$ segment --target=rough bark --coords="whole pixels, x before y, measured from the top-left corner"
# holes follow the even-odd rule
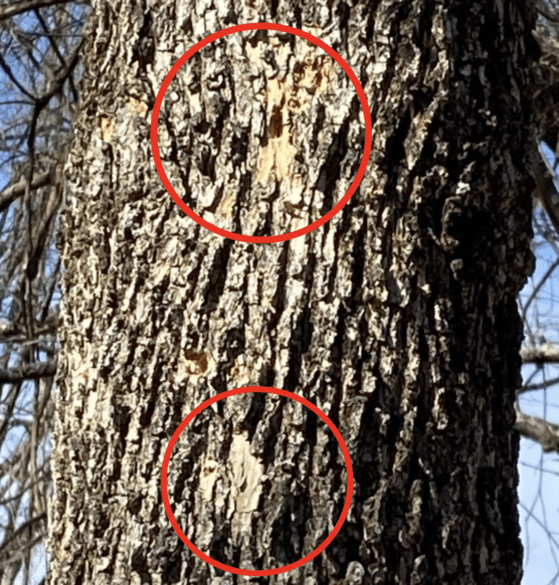
[[[209,397],[232,388],[260,384],[296,392],[318,405],[336,423],[350,450],[355,473],[353,504],[341,532],[323,554],[297,570],[254,582],[319,584],[442,583],[508,585],[520,582],[521,556],[516,500],[518,438],[513,404],[519,383],[521,326],[515,300],[531,265],[530,216],[533,182],[526,171],[527,149],[532,140],[525,74],[531,55],[530,17],[523,3],[406,0],[370,2],[218,2],[93,1],[80,113],[67,172],[71,192],[63,218],[60,243],[65,268],[62,343],[53,456],[54,492],[51,514],[51,585],[243,582],[247,579],[221,573],[192,554],[175,534],[163,509],[159,483],[164,452],[174,430],[192,409]],[[216,30],[246,22],[277,22],[305,29],[333,46],[352,67],[367,92],[373,123],[373,150],[365,177],[353,199],[326,226],[293,241],[263,245],[234,242],[207,232],[182,213],[163,189],[150,153],[149,116],[159,87],[174,62],[194,43]],[[158,128],[163,164],[175,188],[197,212],[224,228],[262,236],[294,229],[324,214],[345,192],[358,168],[364,141],[362,116],[355,92],[339,68],[305,42],[288,35],[247,32],[224,38],[182,69],[164,101]],[[336,441],[315,415],[281,398],[245,395],[227,399],[195,418],[173,451],[168,484],[173,512],[189,539],[216,560],[246,569],[268,569],[291,563],[321,544],[340,515],[345,491],[345,465]]]

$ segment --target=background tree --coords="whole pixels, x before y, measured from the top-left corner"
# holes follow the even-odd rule
[[[534,67],[533,108],[536,115],[540,156],[534,147],[533,168],[537,183],[533,221],[535,234],[533,249],[537,259],[537,266],[533,277],[520,298],[520,304],[525,334],[524,347],[521,353],[524,364],[524,382],[518,396],[516,427],[524,437],[534,440],[541,445],[541,451],[532,449],[525,443],[521,460],[523,478],[520,507],[523,519],[526,567],[539,566],[539,571],[531,570],[532,577],[544,582],[556,583],[559,576],[559,545],[554,534],[559,518],[551,496],[557,489],[557,453],[559,444],[558,419],[554,397],[557,391],[557,361],[559,342],[557,336],[556,305],[557,231],[558,227],[557,166],[557,116],[559,36],[558,23],[559,5],[554,1],[538,4],[539,18],[535,36],[542,50],[541,57]],[[547,542],[541,547],[542,535],[547,535]]]
[[[20,575],[19,583],[37,582],[44,574],[44,544],[47,527],[46,501],[50,482],[48,431],[51,425],[53,406],[51,393],[57,358],[58,294],[56,289],[60,272],[60,260],[54,248],[54,237],[63,196],[62,170],[71,133],[71,121],[77,99],[75,79],[81,28],[84,16],[84,5],[79,3],[43,2],[10,3],[0,6],[0,64],[2,131],[0,135],[0,167],[3,189],[0,195],[0,296],[1,310],[0,333],[0,382],[2,386],[0,436],[2,467],[0,487],[0,584],[9,585]],[[37,564],[42,556],[43,566]]]

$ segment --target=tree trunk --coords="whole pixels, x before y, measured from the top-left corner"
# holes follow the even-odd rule
[[[53,454],[54,493],[50,521],[50,585],[245,583],[246,578],[218,570],[191,552],[175,533],[163,506],[160,482],[165,449],[182,420],[207,398],[238,387],[260,385],[294,392],[320,407],[338,427],[349,449],[355,477],[352,506],[341,531],[323,553],[297,569],[253,582],[295,584],[519,584],[522,554],[516,505],[518,436],[513,430],[515,389],[519,386],[521,326],[515,299],[531,267],[530,235],[532,180],[526,171],[526,153],[533,139],[526,73],[533,49],[525,3],[407,0],[304,2],[298,0],[229,2],[95,0],[87,34],[81,108],[67,171],[69,191],[59,237],[64,266],[62,347]],[[158,89],[172,66],[195,42],[220,29],[247,22],[274,22],[301,28],[326,42],[348,62],[364,87],[373,120],[373,151],[362,183],[347,205],[331,221],[301,238],[270,244],[250,244],[216,236],[187,217],[170,198],[157,174],[150,149],[149,124]],[[185,63],[168,89],[159,118],[159,146],[166,173],[178,194],[199,216],[224,229],[248,235],[273,235],[301,228],[325,214],[345,194],[359,167],[365,141],[363,115],[357,94],[342,69],[320,49],[296,36],[269,31],[244,31],[213,42]],[[250,570],[268,570],[294,563],[322,543],[341,515],[346,489],[346,465],[336,438],[314,413],[287,398],[255,393],[225,398],[196,417],[181,435],[172,453],[167,484],[171,507],[181,529],[199,549],[221,563]]]

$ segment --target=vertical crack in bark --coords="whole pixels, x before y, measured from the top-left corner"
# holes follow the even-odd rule
[[[233,244],[232,240],[226,239],[221,246],[218,247],[213,257],[212,264],[209,271],[208,282],[204,294],[203,292],[204,303],[201,309],[204,314],[208,315],[214,312],[218,305],[224,291],[227,273],[227,267]]]

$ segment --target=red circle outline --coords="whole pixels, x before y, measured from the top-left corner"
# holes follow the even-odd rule
[[[367,100],[364,90],[355,74],[347,62],[328,44],[311,34],[291,26],[273,23],[261,23],[247,23],[226,28],[211,34],[194,45],[179,59],[165,78],[158,93],[152,113],[150,130],[152,153],[158,173],[167,191],[176,203],[187,215],[201,226],[218,235],[239,241],[251,243],[271,243],[289,240],[306,234],[318,228],[328,221],[344,207],[357,189],[364,175],[369,160],[372,143],[372,124]],[[225,230],[206,221],[185,204],[173,188],[164,170],[159,151],[157,134],[158,118],[164,96],[173,78],[184,63],[198,51],[213,41],[237,32],[260,29],[272,30],[294,34],[316,45],[328,53],[344,70],[354,85],[360,100],[363,112],[365,125],[365,143],[362,160],[356,176],[343,198],[328,212],[322,217],[305,227],[294,231],[272,236],[248,236]]]
[[[226,391],[210,398],[194,409],[182,422],[173,435],[166,450],[162,466],[161,483],[162,498],[167,515],[176,533],[192,552],[208,563],[221,570],[240,575],[257,577],[275,575],[290,571],[307,563],[321,553],[333,540],[341,528],[348,514],[351,503],[353,490],[353,472],[350,454],[343,438],[337,427],[325,413],[314,404],[297,394],[273,387],[249,386]],[[167,474],[172,450],[182,432],[195,416],[214,403],[230,396],[247,393],[262,393],[275,394],[292,399],[307,407],[320,417],[332,431],[340,446],[344,457],[347,473],[347,486],[345,502],[340,517],[333,529],[324,542],[310,553],[298,561],[275,569],[263,570],[246,570],[230,566],[216,561],[198,549],[186,536],[178,524],[171,509],[167,489]]]

